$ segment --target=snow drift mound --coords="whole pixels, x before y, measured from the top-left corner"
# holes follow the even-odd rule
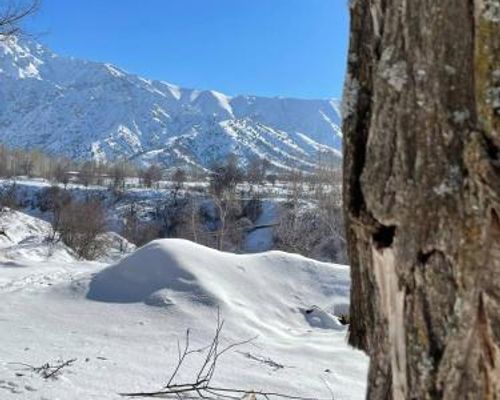
[[[41,238],[45,238],[50,234],[51,230],[50,224],[47,222],[15,210],[4,208],[0,213],[0,248],[8,247],[36,237]]]
[[[276,326],[286,329],[296,324],[331,329],[340,328],[326,313],[313,318],[302,310],[311,309],[332,310],[336,304],[348,303],[349,287],[349,274],[348,267],[318,262],[296,255],[279,252],[272,252],[248,255],[239,255],[221,252],[182,239],[165,239],[152,242],[116,264],[98,273],[91,281],[87,295],[88,299],[106,302],[124,303],[143,302],[149,305],[176,306],[185,311],[198,306],[219,307],[225,315],[236,314],[246,319],[248,323],[255,326],[262,324]]]
[[[130,303],[144,301],[148,303],[156,304],[155,299],[159,301],[160,291],[166,295],[169,290],[187,294],[194,300],[198,300],[207,304],[212,304],[212,296],[202,288],[194,275],[184,268],[181,254],[175,251],[170,251],[169,246],[162,241],[155,241],[139,250],[112,267],[101,272],[92,280],[87,297],[93,300],[108,302]]]
[[[0,260],[3,258],[12,260],[27,259],[34,261],[42,261],[51,258],[63,261],[73,261],[75,258],[71,250],[61,243],[50,243],[47,239],[50,235],[52,231],[50,223],[22,212],[5,208],[0,213]]]
[[[72,250],[60,241],[52,241],[48,239],[54,234],[50,223],[46,221],[16,210],[5,208],[0,213],[0,260],[4,259],[17,260],[21,259],[33,261],[44,261],[48,260],[69,262],[74,261],[78,258]],[[97,261],[109,263],[118,260],[135,249],[135,246],[116,233],[112,232],[107,232],[100,235],[100,240],[103,240],[106,251]]]

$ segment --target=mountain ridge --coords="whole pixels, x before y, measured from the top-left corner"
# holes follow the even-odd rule
[[[114,65],[59,56],[38,43],[15,38],[7,43],[0,43],[0,141],[10,146],[24,148],[38,148],[51,154],[62,155],[78,160],[93,159],[105,161],[123,158],[142,164],[159,163],[167,167],[187,164],[195,168],[208,169],[213,162],[232,154],[244,165],[254,157],[267,159],[277,169],[297,168],[306,170],[313,168],[318,152],[330,152],[340,159],[341,139],[339,102],[333,99],[318,100],[240,95],[229,96],[214,90],[200,90],[183,88],[164,81],[151,80],[129,73]]]

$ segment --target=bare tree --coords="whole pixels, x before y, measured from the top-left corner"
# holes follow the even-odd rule
[[[238,165],[236,157],[231,155],[227,159],[225,163],[217,163],[211,167],[212,171],[210,175],[210,188],[213,194],[218,197],[222,196],[224,192],[233,192],[236,190],[237,184],[243,181],[244,175]]]
[[[97,173],[96,165],[95,162],[91,161],[86,161],[80,166],[79,170],[78,181],[86,187],[95,183],[96,183]]]
[[[298,206],[304,194],[304,175],[302,171],[297,169],[293,169],[286,176],[287,184],[288,182],[287,189],[287,201],[294,207]]]
[[[22,174],[28,177],[33,177],[34,163],[29,153],[25,153],[22,158],[20,166]]]
[[[123,162],[119,161],[112,165],[110,173],[111,174],[113,190],[118,191],[123,191],[125,188],[125,183],[127,175],[127,165]]]
[[[243,202],[240,195],[233,191],[224,191],[218,195],[212,195],[211,198],[215,213],[215,224],[216,228],[214,232],[216,239],[216,248],[219,250],[232,250],[242,244],[242,232],[251,225],[247,218],[243,221],[239,221],[244,218],[243,211]]]
[[[271,174],[267,174],[266,177],[267,182],[269,182],[272,186],[276,186],[275,185],[277,181],[278,177],[276,174],[272,173]]]
[[[174,190],[178,191],[183,188],[187,178],[187,174],[186,173],[183,169],[177,168],[173,174],[172,175],[172,180],[174,184]]]
[[[91,199],[86,201],[73,201],[62,208],[58,225],[53,228],[57,230],[59,240],[75,251],[80,258],[89,259],[94,259],[102,255],[105,246],[105,242],[101,236],[105,231],[106,225],[105,210],[99,201]]]
[[[266,177],[267,170],[269,166],[269,162],[268,160],[255,157],[251,159],[247,168],[246,177],[249,183],[256,185],[261,185]]]
[[[37,205],[40,211],[52,213],[51,223],[52,227],[52,231],[48,240],[54,241],[57,235],[61,230],[62,214],[63,210],[71,203],[72,197],[69,191],[62,189],[58,186],[53,186],[44,189],[38,194]]]
[[[35,13],[39,9],[40,1],[38,0],[20,1],[8,0],[4,0],[2,5],[0,5],[0,41],[6,40],[10,37],[22,33],[22,30],[20,26],[21,22],[29,16]]]
[[[230,198],[225,199],[223,196],[213,196],[213,202],[215,206],[217,211],[217,215],[219,222],[217,230],[217,249],[221,251],[223,250],[226,229],[227,227],[228,213],[229,215]]]
[[[55,182],[61,183],[66,187],[69,182],[69,163],[65,161],[61,160],[57,160],[59,161],[56,161],[54,166],[53,166],[51,174],[52,178]]]
[[[238,201],[236,190],[238,183],[242,182],[244,177],[243,171],[239,168],[236,157],[230,155],[224,163],[217,163],[212,168],[212,172],[210,176],[210,187],[211,197],[216,213],[216,217],[218,221],[216,234],[217,242],[216,249],[224,250],[225,235],[228,230],[230,221],[234,221],[235,217],[241,210],[241,201]]]
[[[376,0],[370,1],[350,1],[351,15],[351,39],[343,108],[344,160],[344,200],[352,278],[350,343],[366,351],[370,357],[368,399],[500,399],[500,4],[499,0],[443,1]]]
[[[158,183],[162,178],[162,172],[159,166],[155,164],[153,164],[141,173],[142,180],[144,185],[149,188],[153,186],[158,184]]]

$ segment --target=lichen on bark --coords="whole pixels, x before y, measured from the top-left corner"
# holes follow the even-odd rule
[[[357,95],[349,100],[349,113],[344,114],[344,202],[352,276],[350,343],[366,351],[370,358],[368,399],[412,398],[421,399],[500,398],[500,359],[500,191],[500,23],[496,17],[500,8],[500,0],[371,0],[351,2],[351,40],[348,61],[348,72],[351,82],[356,82]]]

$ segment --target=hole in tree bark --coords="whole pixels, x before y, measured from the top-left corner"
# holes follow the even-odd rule
[[[373,241],[377,249],[389,248],[392,244],[395,236],[396,228],[395,226],[380,226],[377,230],[373,235]]]
[[[496,231],[500,231],[500,217],[497,211],[493,208],[491,210],[491,215],[492,225]]]
[[[433,251],[424,252],[422,251],[418,253],[417,258],[419,262],[419,263],[424,265],[427,264],[428,260],[438,251],[435,250],[431,250]]]
[[[485,135],[483,135],[486,151],[488,155],[491,160],[498,161],[500,157],[500,150],[498,146],[494,143],[492,139]]]

